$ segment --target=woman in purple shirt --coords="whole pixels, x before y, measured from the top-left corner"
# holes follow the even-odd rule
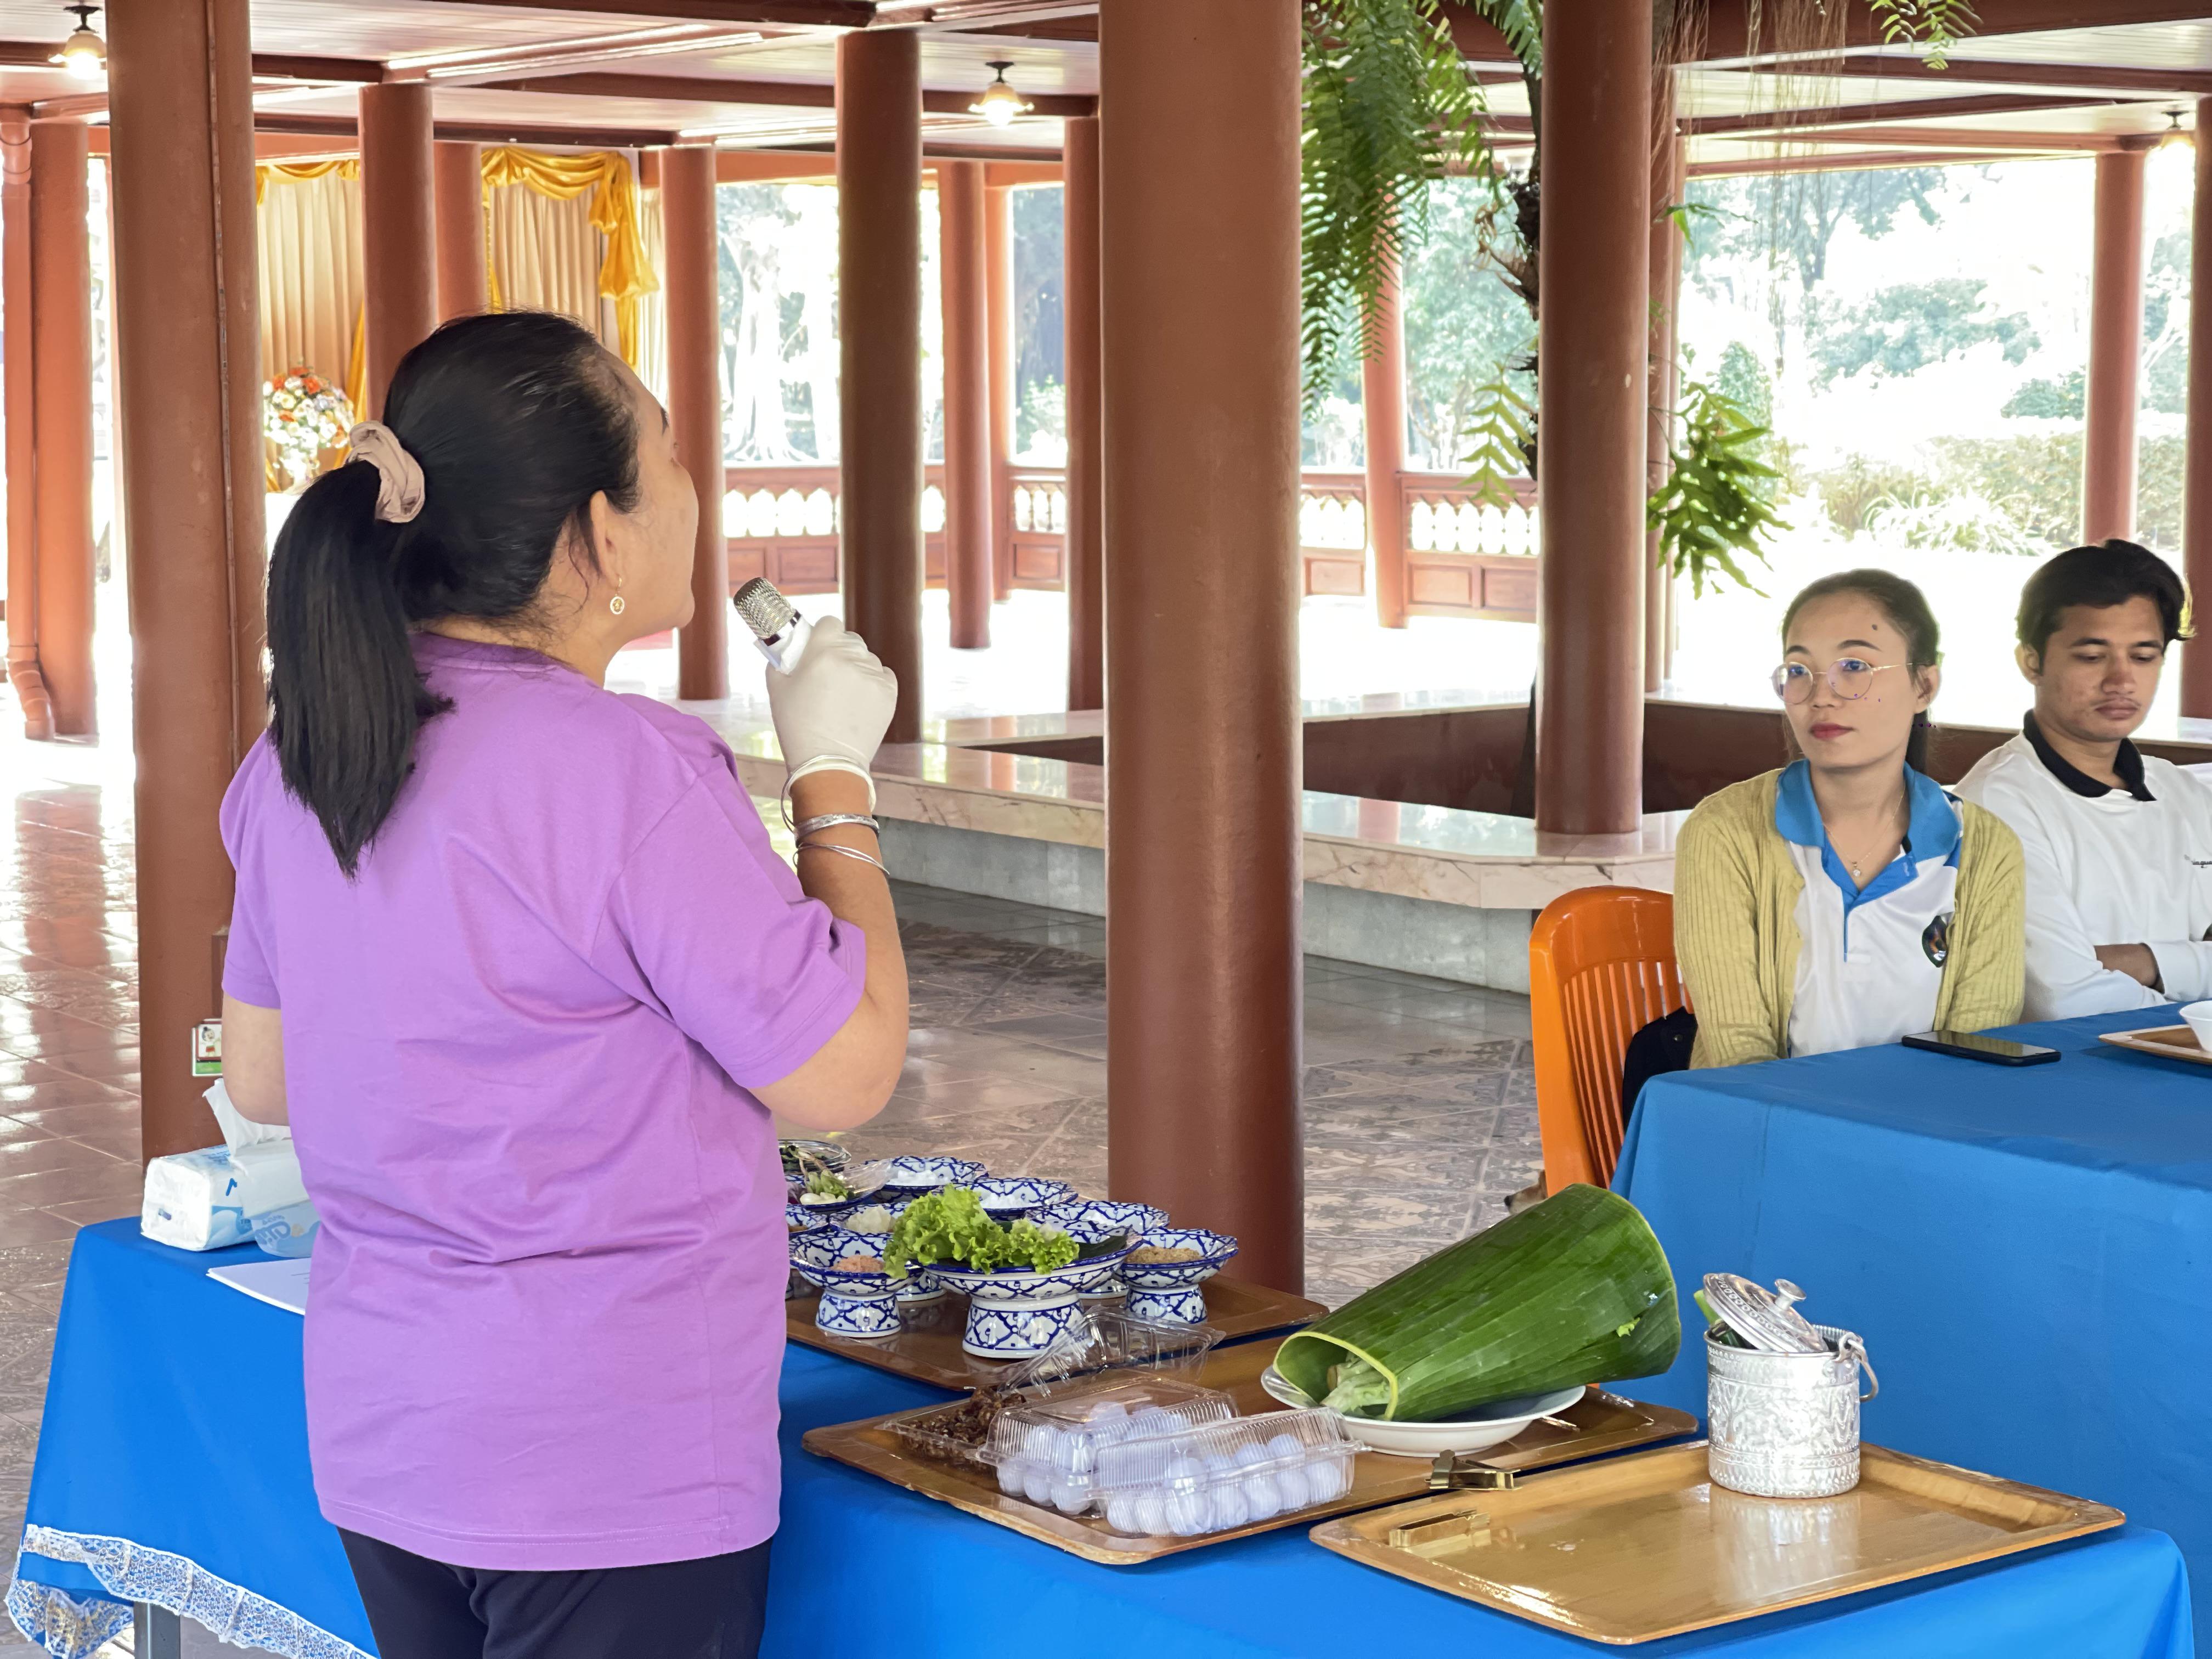
[[[304,1353],[311,1452],[322,1513],[341,1529],[381,1652],[398,1659],[745,1656],[757,1647],[779,1486],[776,1388],[783,1342],[784,1188],[771,1114],[815,1131],[853,1127],[878,1112],[897,1079],[908,1032],[905,972],[874,836],[868,766],[893,709],[893,677],[831,618],[818,623],[794,673],[769,678],[801,843],[797,875],[775,854],[723,744],[697,719],[601,684],[622,645],[690,620],[696,499],[660,407],[625,366],[565,319],[515,313],[455,321],[408,355],[393,378],[384,421],[356,429],[351,461],[311,486],[277,538],[268,592],[272,722],[233,781],[222,819],[238,880],[225,977],[226,1080],[247,1116],[289,1123],[321,1218]]]

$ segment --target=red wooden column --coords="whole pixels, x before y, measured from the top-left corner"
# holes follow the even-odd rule
[[[990,456],[990,528],[994,595],[1000,602],[1011,597],[1013,576],[1012,465],[1015,436],[1016,362],[1011,186],[986,186],[984,212]]]
[[[2147,150],[2137,149],[2100,153],[2096,161],[2090,330],[2084,442],[2083,539],[2092,544],[2114,538],[2132,538],[2136,522],[2140,356],[2143,309],[2144,190]]]
[[[1301,1122],[1301,770],[1297,659],[1300,20],[1298,0],[1106,0],[1101,10],[1103,295],[1108,682],[1108,958],[1110,1191],[1240,1237],[1237,1273],[1291,1290],[1304,1284]]]
[[[1375,600],[1377,620],[1383,627],[1403,628],[1407,621],[1407,570],[1402,475],[1406,459],[1406,368],[1401,274],[1394,265],[1381,296],[1379,350],[1363,362],[1365,471],[1365,521],[1376,575]]]
[[[694,610],[692,620],[678,630],[678,696],[685,699],[719,698],[728,695],[727,627],[730,591],[722,512],[725,487],[723,417],[719,377],[720,343],[717,279],[716,151],[710,146],[681,146],[660,153],[665,270],[662,274],[668,332],[668,406],[678,458],[690,473],[697,501],[692,583]]]
[[[34,422],[34,355],[32,301],[30,125],[27,110],[16,109],[0,118],[0,358],[4,358],[3,404],[6,489],[6,612],[8,675],[24,719],[24,736],[39,740],[53,737],[52,710],[39,663]]]
[[[143,1030],[143,1144],[149,1157],[210,1145],[216,1132],[187,1063],[187,1028],[220,1009],[209,970],[215,933],[228,922],[233,872],[217,833],[217,809],[230,775],[262,725],[263,489],[248,0],[108,0],[118,389],[132,617],[140,994]]]
[[[944,356],[944,428],[946,570],[951,615],[951,644],[956,648],[982,648],[990,644],[990,610],[994,591],[991,524],[992,463],[983,167],[981,161],[945,160],[936,163],[940,227],[940,283]]]
[[[32,125],[32,303],[33,326],[34,466],[39,659],[57,736],[86,736],[96,731],[93,645],[95,588],[92,497],[93,452],[91,279],[88,223],[88,130],[79,122],[40,121]]]
[[[836,45],[836,163],[839,195],[839,307],[841,368],[841,579],[847,622],[897,676],[900,693],[887,741],[915,742],[921,733],[922,659],[920,619],[923,580],[921,353],[921,96],[917,36],[910,29],[848,32]]]
[[[366,395],[371,417],[380,416],[389,381],[401,358],[433,331],[441,319],[431,91],[428,82],[364,85],[359,94],[367,365]]]
[[[1682,266],[1682,232],[1666,208],[1682,200],[1686,177],[1685,145],[1674,130],[1672,70],[1662,80],[1651,178],[1650,249],[1650,383],[1647,449],[1648,487],[1654,491],[1665,482],[1670,469],[1674,408],[1678,398],[1678,318]],[[1644,687],[1648,693],[1659,690],[1667,670],[1669,650],[1672,578],[1661,564],[1658,533],[1654,529],[1646,537]]]
[[[1069,631],[1068,706],[1072,711],[1105,707],[1106,661],[1103,623],[1103,484],[1099,192],[1100,125],[1098,116],[1066,118],[1063,131],[1063,311],[1068,453],[1065,484],[1067,514],[1065,552]]]
[[[2191,320],[2184,529],[2185,573],[2191,596],[2212,616],[2212,97],[2197,103],[2196,126],[2200,136],[2195,148],[2195,198],[2191,258]],[[2185,645],[2181,653],[2180,714],[2188,718],[2212,718],[2212,629],[2208,629],[2205,645]]]
[[[479,313],[488,308],[486,227],[482,169],[482,146],[473,143],[438,141],[434,149],[434,201],[439,321]]]
[[[1647,249],[1650,151],[1651,0],[1550,0],[1544,11],[1545,95],[1544,221],[1540,258],[1540,647],[1534,794],[1539,830],[1579,834],[1634,831],[1641,810],[1649,276]]]

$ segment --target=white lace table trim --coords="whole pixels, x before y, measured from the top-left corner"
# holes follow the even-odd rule
[[[33,1525],[25,1527],[21,1548],[48,1559],[85,1565],[112,1599],[79,1595],[15,1577],[7,1595],[7,1611],[19,1630],[57,1659],[87,1659],[132,1623],[131,1602],[148,1602],[194,1620],[227,1643],[298,1659],[373,1659],[368,1653],[264,1597],[208,1572],[185,1557],[136,1545],[127,1540],[70,1533]]]

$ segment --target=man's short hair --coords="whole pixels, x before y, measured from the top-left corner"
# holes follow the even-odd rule
[[[2157,607],[2166,642],[2189,637],[2185,624],[2186,594],[2181,577],[2162,558],[2139,544],[2115,538],[2097,545],[2077,546],[2054,557],[2037,569],[2024,585],[2016,620],[2019,644],[2041,657],[2065,610],[2076,605],[2100,609],[2118,606],[2136,597],[2149,599]]]

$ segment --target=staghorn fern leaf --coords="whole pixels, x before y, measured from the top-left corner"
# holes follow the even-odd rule
[[[1722,578],[1759,593],[1739,559],[1767,562],[1762,543],[1790,526],[1774,512],[1763,486],[1781,475],[1758,458],[1755,450],[1770,434],[1741,405],[1705,383],[1686,382],[1680,445],[1671,456],[1672,472],[1647,504],[1650,523],[1659,532],[1660,559],[1674,575],[1689,574],[1695,596],[1721,585]]]

